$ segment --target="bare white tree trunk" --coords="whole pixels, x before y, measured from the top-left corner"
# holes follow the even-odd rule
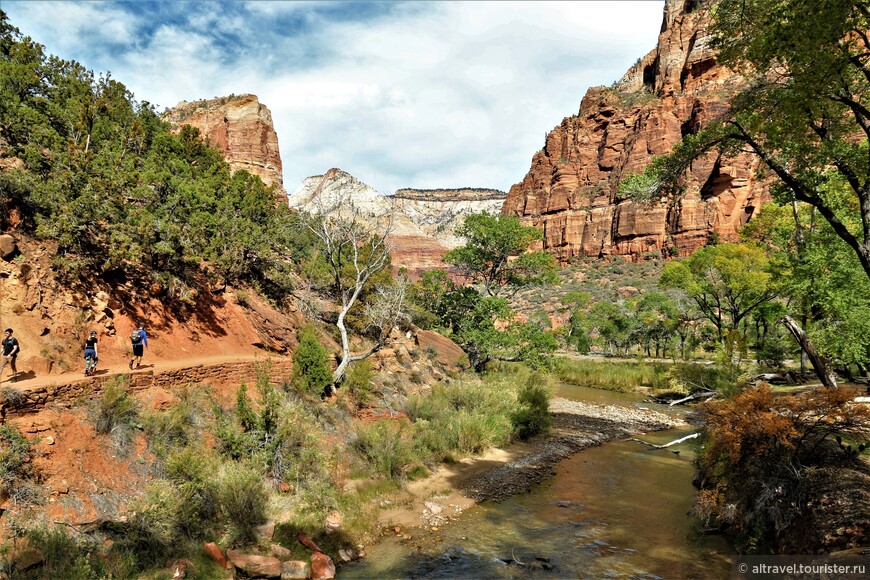
[[[391,247],[387,239],[393,228],[392,216],[371,217],[366,221],[349,196],[343,196],[328,203],[318,198],[315,212],[308,224],[309,229],[320,240],[325,258],[329,266],[334,290],[341,301],[341,308],[336,323],[341,339],[341,359],[333,374],[333,383],[336,387],[342,380],[350,363],[371,356],[385,345],[390,333],[398,322],[401,315],[405,286],[400,284],[401,290],[378,311],[369,306],[366,311],[369,326],[375,328],[377,335],[374,346],[363,353],[351,354],[350,338],[345,319],[357,303],[360,296],[371,284],[372,277],[390,264],[389,260]],[[378,290],[382,296],[389,293],[385,290]]]

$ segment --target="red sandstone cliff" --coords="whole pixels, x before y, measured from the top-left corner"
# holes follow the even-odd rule
[[[696,162],[691,168],[685,197],[673,207],[663,203],[651,207],[639,206],[618,196],[619,181],[626,175],[642,171],[654,156],[665,154],[686,134],[693,132],[728,108],[728,94],[742,83],[740,77],[717,65],[715,55],[708,47],[704,27],[707,21],[706,2],[666,0],[664,17],[657,47],[643,58],[612,88],[592,87],[583,98],[578,115],[566,118],[548,134],[545,147],[534,156],[527,177],[511,188],[501,213],[517,215],[544,231],[543,247],[564,262],[575,256],[629,255],[636,257],[653,252],[686,256],[705,243],[712,232],[729,241],[769,196],[765,183],[755,177],[759,162],[749,154],[726,160],[713,155]]]
[[[189,125],[200,130],[212,146],[222,152],[233,171],[244,169],[261,178],[266,185],[275,185],[278,198],[284,203],[287,195],[283,185],[282,166],[277,135],[274,129],[271,113],[254,95],[241,95],[193,102],[181,102],[162,116],[177,130],[184,125]]]

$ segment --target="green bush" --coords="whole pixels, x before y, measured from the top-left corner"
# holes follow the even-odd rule
[[[186,391],[181,394],[180,401],[164,411],[157,411],[146,414],[143,418],[143,426],[151,448],[160,457],[164,457],[173,449],[185,447],[196,438],[196,429],[201,420],[195,392]]]
[[[179,532],[181,514],[179,496],[174,486],[167,480],[156,480],[146,487],[145,494],[131,505],[126,525],[117,542],[119,549],[133,554],[140,569],[156,566],[162,566],[169,557],[176,554],[182,546],[182,537]]]
[[[301,392],[311,395],[318,396],[325,392],[332,384],[332,375],[328,352],[318,341],[314,332],[311,328],[305,328],[301,333],[298,346],[293,355],[293,371],[291,379],[291,385]]]
[[[69,580],[90,580],[95,578],[118,577],[131,577],[135,570],[129,559],[114,557],[101,558],[97,554],[97,546],[95,542],[82,535],[73,538],[63,527],[48,527],[40,526],[29,529],[26,534],[28,545],[42,555],[43,559],[36,567],[16,572],[12,577],[45,579],[62,578]]]
[[[375,376],[371,363],[368,359],[357,362],[349,366],[345,376],[343,384],[354,397],[358,406],[362,407],[371,403],[375,398],[376,389],[372,382]]]
[[[551,396],[546,377],[539,373],[534,373],[529,378],[526,384],[520,391],[518,395],[518,401],[520,408],[514,412],[512,419],[514,428],[514,432],[517,437],[524,440],[539,433],[546,432],[552,425],[552,417],[549,411],[549,400]]]
[[[217,496],[217,486],[212,476],[218,469],[218,462],[212,451],[200,446],[190,446],[173,450],[165,461],[166,478],[176,487],[179,517],[177,522],[179,534],[187,538],[202,539],[209,535],[219,515],[220,506]]]

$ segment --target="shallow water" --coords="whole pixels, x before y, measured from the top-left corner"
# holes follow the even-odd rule
[[[486,502],[466,510],[459,519],[434,532],[416,532],[430,535],[414,539],[424,548],[416,550],[391,537],[370,548],[366,561],[340,569],[339,578],[727,578],[733,549],[721,537],[700,535],[697,523],[688,515],[695,489],[691,486],[693,450],[689,442],[658,451],[633,441],[617,441],[583,451],[553,467],[555,475],[526,494],[497,503]],[[600,403],[662,407],[638,403],[637,396],[562,385],[556,395],[571,399]],[[692,428],[648,434],[639,438],[655,443],[665,443],[691,432]]]

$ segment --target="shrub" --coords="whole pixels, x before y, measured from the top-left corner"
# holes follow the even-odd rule
[[[0,389],[0,400],[3,404],[13,408],[21,405],[25,400],[24,395],[16,389],[8,385]]]
[[[266,521],[268,501],[268,493],[260,475],[253,470],[243,465],[234,462],[227,465],[219,477],[217,488],[217,496],[219,500],[220,511],[228,528],[227,537],[228,544],[237,545],[253,541],[256,537],[255,528]]]
[[[42,578],[62,578],[70,580],[87,580],[107,577],[110,573],[106,562],[96,554],[97,544],[83,535],[73,538],[64,528],[39,526],[29,529],[26,535],[29,546],[40,553],[43,559],[36,569],[30,569],[14,576]],[[131,577],[134,571],[130,561],[123,562],[119,569],[116,558],[113,573]]]
[[[124,381],[120,378],[116,378],[107,382],[101,397],[97,399],[93,414],[93,420],[95,429],[98,434],[106,434],[118,429],[128,428],[138,426],[138,405],[134,398],[129,396],[124,387]]]
[[[545,376],[539,373],[534,373],[529,378],[526,384],[520,391],[518,395],[518,401],[520,408],[514,412],[512,419],[515,435],[519,438],[524,440],[539,433],[546,432],[552,426],[552,419],[549,409],[549,401],[551,393]]]
[[[362,407],[371,403],[375,397],[375,388],[372,382],[375,374],[368,359],[357,362],[349,366],[343,383],[356,400],[358,406]]]
[[[184,447],[194,440],[196,426],[200,419],[194,393],[190,391],[186,391],[181,394],[180,401],[164,411],[156,411],[143,416],[143,426],[151,448],[159,457],[165,457],[172,449]]]
[[[179,533],[180,525],[179,495],[170,482],[163,480],[158,480],[151,483],[146,487],[145,494],[131,505],[127,520],[127,524],[117,543],[119,548],[134,555],[140,568],[162,565],[180,546],[182,538]]]
[[[825,548],[838,526],[854,528],[854,509],[866,511],[866,478],[869,470],[862,460],[839,448],[843,439],[866,441],[870,430],[870,409],[852,403],[852,394],[846,389],[822,389],[793,396],[775,396],[767,386],[744,390],[730,399],[710,403],[702,407],[702,417],[706,425],[703,449],[697,460],[699,483],[702,489],[696,509],[699,515],[728,526],[736,533],[743,551],[790,550],[782,553],[814,553]],[[850,487],[834,491],[849,478],[850,469],[863,472]],[[813,496],[813,487],[828,489],[822,495],[838,494],[832,497]],[[866,534],[855,531],[857,543],[866,542]],[[838,505],[837,509],[824,508],[825,502]],[[839,516],[841,522],[831,526],[830,521]],[[856,503],[851,509],[842,509],[849,502]],[[834,543],[838,549],[849,546]]]
[[[318,342],[314,332],[311,328],[305,328],[301,334],[298,346],[293,355],[293,373],[291,379],[291,385],[301,392],[316,396],[321,395],[332,385],[332,373],[328,354],[325,348]]]
[[[218,469],[218,462],[211,451],[199,446],[190,446],[173,450],[165,461],[166,478],[174,485],[177,493],[179,516],[177,522],[179,534],[189,538],[200,539],[208,536],[219,515],[219,502],[217,496],[217,486],[212,476]]]

